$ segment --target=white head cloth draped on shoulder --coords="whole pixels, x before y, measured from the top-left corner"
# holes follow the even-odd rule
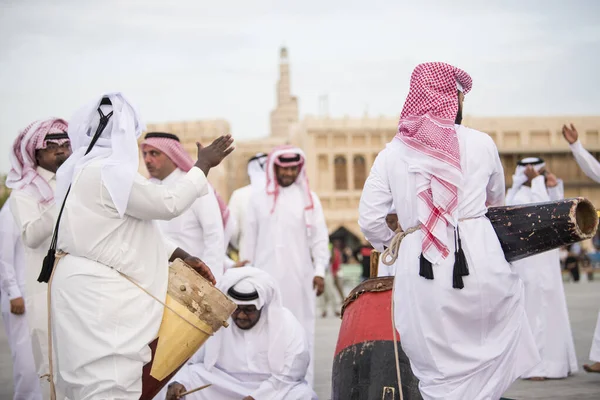
[[[82,168],[91,163],[97,161],[102,164],[101,176],[102,182],[108,191],[121,219],[125,212],[131,190],[139,165],[139,157],[137,141],[145,127],[136,108],[120,93],[108,93],[100,96],[77,111],[69,122],[68,134],[71,141],[73,154],[57,171],[56,201],[59,205],[64,199],[68,189]],[[104,116],[113,113],[107,125],[92,149],[86,156],[85,153],[100,123],[100,109]],[[104,97],[108,98],[112,105],[99,105]]]
[[[512,186],[508,192],[505,201],[507,205],[512,203],[513,198],[514,198],[518,191],[528,180],[528,178],[525,173],[527,165],[532,165],[534,169],[538,172],[546,166],[545,162],[542,158],[534,157],[529,157],[521,160],[517,164],[514,175],[512,177]]]
[[[266,166],[268,155],[265,153],[258,153],[248,161],[247,167],[247,171],[251,185],[258,187],[263,187],[266,183]]]
[[[9,156],[11,167],[6,180],[6,186],[12,189],[25,191],[36,198],[40,204],[51,204],[54,200],[54,194],[52,189],[43,177],[39,175],[37,171],[36,150],[45,149],[48,142],[53,142],[60,145],[69,140],[64,138],[64,134],[67,130],[67,122],[61,119],[52,118],[50,119],[37,121],[31,124],[21,131],[15,140]]]
[[[270,345],[268,353],[268,360],[272,371],[281,372],[284,366],[284,354],[286,339],[281,322],[286,320],[283,314],[285,310],[282,305],[280,292],[277,284],[270,274],[260,269],[250,266],[246,266],[227,270],[217,285],[218,289],[227,294],[231,288],[255,289],[259,298],[252,300],[239,300],[229,295],[232,300],[237,304],[243,305],[252,304],[262,311],[261,318],[267,318],[268,328],[268,341]],[[218,331],[211,340],[210,345],[206,347],[205,359],[204,363],[206,368],[210,370],[214,366],[221,351],[222,336],[226,331],[222,329]],[[233,326],[227,329],[236,329]],[[232,349],[223,349],[228,352]]]

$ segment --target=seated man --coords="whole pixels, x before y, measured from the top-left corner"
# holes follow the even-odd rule
[[[290,311],[282,306],[279,291],[273,278],[266,272],[250,266],[227,270],[218,284],[219,288],[238,304],[238,308],[232,315],[233,323],[228,328],[219,330],[193,358],[190,363],[184,366],[175,376],[169,386],[166,398],[172,400],[177,399],[183,393],[207,384],[213,384],[209,387],[184,396],[188,400],[243,400],[308,400],[317,398],[305,379],[309,363],[309,350],[304,329]]]

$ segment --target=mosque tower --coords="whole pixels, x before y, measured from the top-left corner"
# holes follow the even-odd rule
[[[271,137],[285,138],[289,138],[291,125],[297,123],[299,119],[298,104],[297,98],[291,95],[290,80],[290,68],[288,58],[288,51],[284,46],[280,51],[279,79],[277,83],[277,101],[276,108],[271,112],[270,121]]]

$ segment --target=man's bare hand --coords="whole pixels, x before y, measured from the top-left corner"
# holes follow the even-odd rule
[[[215,285],[216,281],[209,267],[201,260],[198,257],[190,256],[182,260],[191,267],[206,279]]]
[[[563,125],[562,130],[563,135],[569,144],[571,144],[575,143],[578,139],[578,133],[576,129],[572,123],[569,128],[567,125]]]
[[[241,261],[237,261],[234,265],[235,268],[242,267],[250,263],[249,262],[248,260],[243,260]]]
[[[538,176],[539,176],[539,174],[532,165],[527,165],[525,170],[525,174],[529,181],[531,181]]]
[[[323,294],[325,286],[324,278],[319,276],[315,276],[313,280],[313,289],[315,289],[318,291],[316,292],[317,296],[321,296]]]
[[[550,171],[546,170],[544,175],[545,175],[546,182],[546,186],[550,188],[556,187],[558,184],[558,180],[556,176],[552,173]]]
[[[178,400],[180,395],[181,394],[186,392],[187,391],[185,387],[181,384],[177,382],[173,382],[175,383],[170,384],[167,391],[166,400]]]
[[[25,312],[25,303],[23,297],[19,297],[14,299],[10,300],[10,309],[11,313],[18,315],[24,314]]]
[[[243,400],[256,400],[251,396],[247,396],[242,399]]]
[[[197,147],[197,157],[198,159],[194,166],[200,168],[207,176],[210,169],[220,164],[223,159],[231,153],[235,149],[232,147],[233,139],[229,133],[229,135],[221,136],[214,141],[208,146],[204,147],[198,142],[196,143]]]

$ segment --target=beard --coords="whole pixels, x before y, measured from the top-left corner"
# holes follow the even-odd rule
[[[55,164],[57,169],[67,160],[68,156],[64,155],[60,155],[55,158]]]
[[[459,109],[456,116],[455,120],[455,124],[460,125],[462,121],[462,107],[459,106]]]

